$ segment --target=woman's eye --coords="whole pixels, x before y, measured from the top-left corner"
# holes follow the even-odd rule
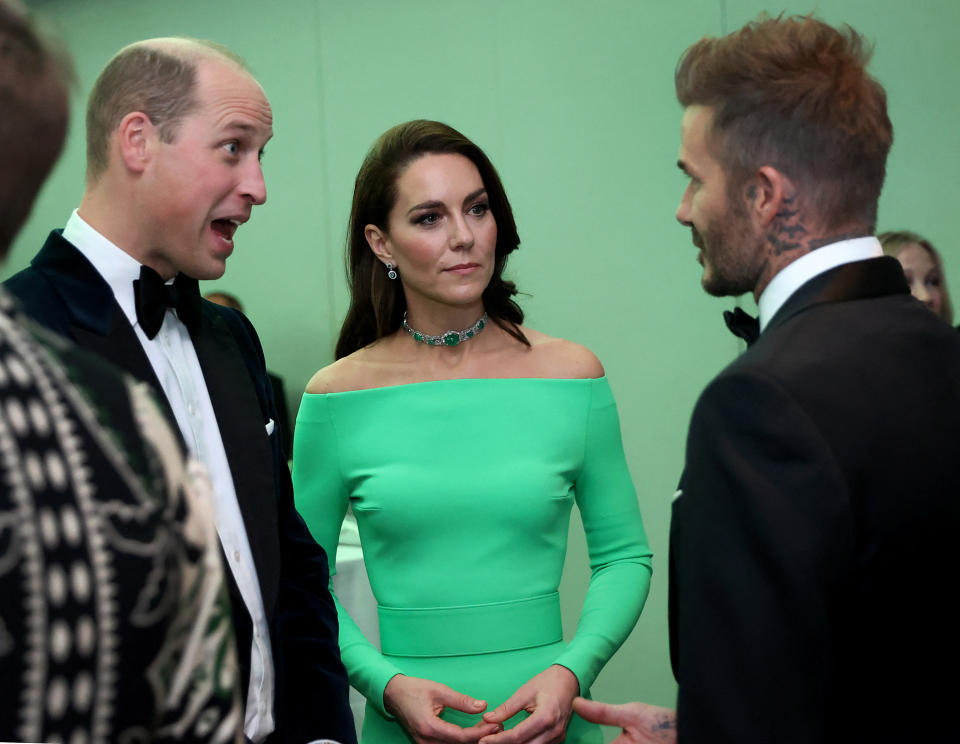
[[[423,225],[431,225],[435,224],[439,219],[439,215],[436,213],[425,213],[416,218],[416,223]]]
[[[484,202],[473,205],[470,209],[468,213],[477,216],[482,216],[487,213],[490,209],[489,204]]]

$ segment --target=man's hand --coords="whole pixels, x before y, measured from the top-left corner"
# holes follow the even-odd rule
[[[482,739],[480,744],[555,744],[563,741],[572,712],[572,701],[579,692],[579,682],[571,671],[561,665],[552,665],[519,688],[508,700],[483,716],[484,722],[501,724],[524,709],[531,715],[512,729]]]
[[[464,728],[443,720],[439,716],[446,707],[472,714],[482,713],[486,708],[486,702],[474,699],[437,682],[398,674],[389,681],[384,692],[384,703],[387,710],[394,715],[417,744],[475,744],[481,737],[503,730],[499,723],[480,722],[468,728]]]
[[[612,744],[674,744],[677,740],[676,712],[671,709],[654,706],[639,702],[620,705],[607,704],[578,697],[573,702],[573,711],[586,720],[598,724],[622,728],[622,733]]]

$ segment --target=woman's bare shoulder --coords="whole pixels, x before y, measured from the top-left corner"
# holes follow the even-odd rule
[[[387,336],[340,359],[316,372],[306,386],[306,393],[311,394],[339,393],[381,387],[396,383],[398,361],[395,348],[396,341],[393,337]]]
[[[544,372],[549,373],[541,375],[562,379],[567,378],[596,378],[604,376],[604,369],[600,361],[592,351],[583,345],[558,337],[553,337],[541,332],[525,327],[522,330],[531,344],[531,352],[536,358],[536,364]]]
[[[350,354],[317,371],[311,378],[306,387],[306,394],[320,394],[344,392],[369,387],[368,380],[371,374],[371,355],[368,348],[364,348]]]
[[[353,378],[352,369],[356,361],[350,360],[352,356],[340,359],[327,366],[320,369],[312,376],[306,387],[305,392],[309,394],[323,394],[343,391],[346,381]]]

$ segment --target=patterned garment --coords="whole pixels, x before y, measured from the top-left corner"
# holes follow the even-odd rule
[[[145,386],[120,375],[106,364],[33,325],[19,315],[9,295],[0,288],[0,702],[0,741],[90,742],[229,742],[242,740],[236,655],[208,482],[201,466],[183,463],[180,445]]]

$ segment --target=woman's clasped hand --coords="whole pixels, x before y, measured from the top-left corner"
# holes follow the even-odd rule
[[[579,684],[574,674],[561,665],[552,665],[519,688],[507,701],[482,717],[486,722],[501,723],[520,712],[525,710],[530,716],[513,728],[498,734],[481,739],[481,744],[553,744],[564,740],[568,724],[573,711],[572,705],[579,692]]]
[[[418,744],[474,743],[485,744],[553,744],[563,741],[572,711],[573,701],[579,693],[579,685],[574,674],[564,667],[554,664],[524,684],[507,700],[492,710],[486,711],[487,703],[451,689],[445,685],[427,680],[397,675],[390,680],[384,692],[385,707],[397,718]],[[469,714],[483,713],[482,720],[471,727],[461,727],[439,718],[447,707]],[[524,710],[529,716],[513,728],[505,731],[502,723]]]
[[[487,703],[456,691],[443,684],[423,679],[398,674],[389,681],[384,692],[384,704],[387,711],[394,715],[417,744],[439,744],[476,742],[482,737],[502,730],[501,724],[481,722],[468,728],[464,728],[439,718],[445,707],[471,714],[478,714],[486,710]]]

